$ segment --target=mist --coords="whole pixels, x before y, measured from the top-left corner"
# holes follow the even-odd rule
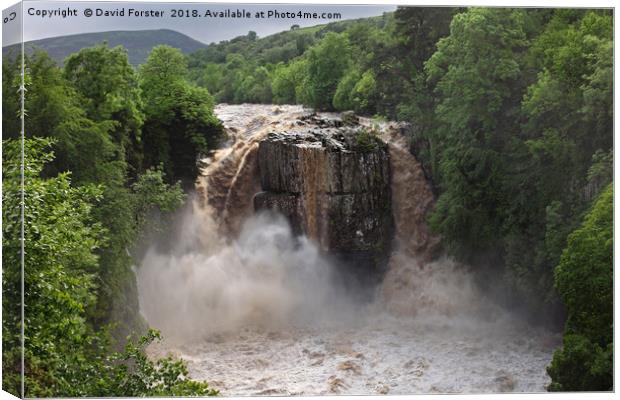
[[[286,219],[275,212],[259,212],[245,221],[237,238],[227,241],[217,238],[217,225],[208,214],[199,212],[194,204],[182,211],[182,226],[177,237],[166,236],[175,245],[163,252],[155,244],[148,248],[138,270],[138,285],[142,312],[151,325],[160,330],[167,337],[180,341],[197,340],[208,335],[251,327],[271,329],[349,321],[363,304],[356,304],[354,299],[348,296],[342,281],[334,272],[335,268],[313,243],[303,236],[294,236]]]

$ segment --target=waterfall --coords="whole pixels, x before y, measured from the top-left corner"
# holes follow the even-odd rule
[[[197,196],[184,211],[180,238],[174,238],[173,254],[161,254],[153,247],[149,249],[139,271],[143,310],[150,322],[174,335],[177,327],[183,324],[193,336],[259,323],[281,323],[294,314],[318,314],[325,300],[317,301],[317,293],[340,305],[354,302],[345,296],[343,286],[334,273],[339,267],[335,261],[324,256],[320,250],[326,248],[327,215],[325,193],[330,184],[326,170],[328,153],[315,146],[301,146],[298,152],[285,155],[299,164],[290,164],[291,171],[281,177],[289,186],[298,186],[301,194],[298,205],[303,212],[301,227],[305,235],[298,239],[283,216],[262,213],[255,216],[252,198],[261,190],[257,156],[259,143],[271,132],[281,132],[295,126],[305,112],[300,106],[220,106],[216,109],[223,121],[229,136],[229,142],[210,156],[197,183]],[[409,151],[400,124],[384,123],[380,125],[383,139],[388,145],[391,175],[391,206],[394,218],[395,234],[386,272],[377,292],[375,308],[379,307],[393,314],[411,316],[421,313],[456,314],[475,310],[480,297],[466,268],[446,258],[432,261],[440,240],[430,232],[425,219],[434,202],[433,194],[419,163]],[[300,281],[302,275],[310,292],[286,284]],[[360,124],[369,126],[373,121],[362,118]],[[184,287],[182,291],[171,290],[169,286]],[[303,274],[297,269],[301,264],[306,270]],[[253,245],[263,239],[263,247]],[[297,258],[305,253],[306,259]]]
[[[426,222],[426,217],[433,207],[434,198],[430,185],[425,176],[421,165],[409,150],[408,141],[397,124],[384,124],[382,138],[388,144],[391,166],[392,210],[394,217],[396,231],[393,249],[386,274],[380,288],[383,304],[390,313],[403,316],[411,316],[421,313],[451,315],[476,312],[483,306],[468,268],[444,256],[434,260],[441,239],[436,235],[432,234]]]
[[[305,147],[283,156],[291,159],[290,170],[272,177],[280,188],[255,197],[265,186],[260,173],[260,146],[272,132],[281,133],[307,129],[307,112],[300,106],[245,105],[217,105],[216,112],[228,131],[229,142],[208,156],[194,194],[176,219],[181,228],[166,233],[165,240],[172,244],[164,250],[151,243],[137,269],[137,277],[141,311],[150,325],[162,331],[165,341],[148,349],[151,355],[160,356],[172,353],[187,360],[191,378],[204,379],[227,395],[403,394],[444,392],[542,391],[549,380],[544,371],[560,338],[530,326],[486,300],[474,283],[469,268],[446,257],[437,257],[439,238],[430,231],[425,218],[434,205],[433,194],[417,159],[410,153],[399,123],[379,123],[382,140],[387,144],[390,172],[382,168],[377,176],[390,176],[389,189],[394,232],[383,279],[375,288],[373,302],[360,302],[338,271],[343,265],[329,254],[329,229],[340,229],[346,221],[331,221],[328,209],[333,186],[342,185],[342,177],[333,174],[336,155]],[[260,202],[281,203],[281,213],[253,208]],[[349,187],[364,177],[348,165]],[[379,159],[365,158],[366,165],[376,167]],[[265,154],[280,157],[277,145]],[[348,189],[335,195],[346,197],[355,191]],[[371,120],[360,118],[360,125],[375,124]],[[287,210],[302,219],[292,222]],[[334,114],[321,113],[320,118],[337,118]],[[329,170],[319,168],[326,163],[333,163]],[[286,185],[290,193],[280,191]]]
[[[214,152],[197,184],[197,194],[181,213],[180,237],[173,237],[172,252],[164,253],[152,246],[148,249],[138,271],[138,281],[142,311],[149,323],[162,330],[166,336],[179,341],[195,341],[215,332],[224,332],[251,326],[276,327],[284,324],[301,325],[334,319],[340,308],[347,307],[333,276],[333,268],[312,240],[294,235],[288,222],[281,215],[266,211],[254,214],[252,198],[260,189],[256,157],[258,143],[269,130],[278,129],[277,124],[287,124],[303,111],[301,107],[287,106],[284,113],[274,111],[273,107],[264,107],[259,118],[238,116],[227,127],[231,140],[229,145]],[[316,204],[316,199],[308,196],[306,205]],[[317,173],[308,169],[307,174]]]

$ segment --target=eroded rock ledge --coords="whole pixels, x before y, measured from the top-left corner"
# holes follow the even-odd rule
[[[312,114],[299,119],[289,131],[272,133],[260,142],[258,150],[258,165],[262,191],[254,197],[254,209],[274,209],[285,215],[297,233],[303,233],[318,243],[322,250],[354,268],[380,271],[387,258],[393,231],[390,179],[390,157],[387,146],[370,128],[358,125],[355,118],[320,118]]]

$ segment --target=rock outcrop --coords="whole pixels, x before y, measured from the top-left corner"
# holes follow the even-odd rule
[[[197,188],[202,207],[218,225],[218,233],[229,240],[238,236],[242,224],[255,210],[272,209],[285,215],[297,235],[305,234],[320,246],[324,254],[339,260],[335,273],[345,272],[344,280],[377,283],[381,278],[389,298],[398,299],[410,292],[407,282],[411,273],[402,263],[403,258],[421,266],[437,257],[440,239],[430,231],[425,218],[433,208],[434,200],[432,189],[422,167],[410,150],[411,130],[402,123],[374,121],[351,113],[312,113],[300,106],[238,105],[220,105],[218,115],[224,123],[230,138],[229,146],[218,149],[206,160]]]
[[[262,191],[254,196],[254,209],[274,209],[285,215],[296,232],[305,234],[312,239],[326,252],[352,268],[380,272],[388,257],[393,234],[390,176],[390,157],[387,146],[371,128],[352,124],[344,124],[340,118],[319,118],[314,115],[309,115],[300,119],[295,127],[285,132],[271,133],[258,144],[258,165]]]

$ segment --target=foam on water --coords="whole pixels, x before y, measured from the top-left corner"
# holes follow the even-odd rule
[[[324,326],[282,329],[267,329],[245,328],[230,334],[213,334],[199,343],[172,347],[167,344],[152,350],[159,355],[171,351],[189,361],[190,375],[194,378],[207,380],[225,395],[252,395],[273,394],[296,395],[341,394],[377,394],[448,393],[457,392],[470,393],[511,391],[526,392],[542,392],[549,381],[544,371],[550,360],[552,341],[545,333],[523,325],[505,315],[489,320],[454,317],[395,318],[383,313],[369,314],[348,327]]]

